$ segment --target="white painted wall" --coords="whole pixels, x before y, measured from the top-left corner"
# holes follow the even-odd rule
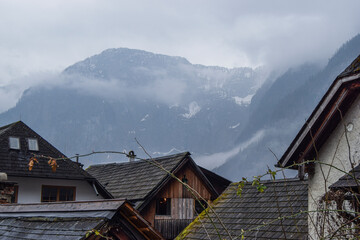
[[[358,97],[343,119],[343,123],[340,123],[330,136],[319,152],[319,161],[330,164],[346,172],[351,171],[351,166],[349,158],[349,150],[345,134],[345,125],[352,123],[353,127],[352,131],[346,133],[347,135],[350,147],[350,157],[355,167],[360,163],[360,97]],[[309,175],[309,189],[308,193],[309,205],[309,211],[317,210],[318,202],[329,189],[329,186],[339,180],[345,173],[334,168],[317,163],[315,166],[315,171],[313,175]],[[319,239],[315,230],[314,225],[318,225],[315,214],[309,214],[309,229],[310,239]],[[313,160],[312,158],[307,160]]]
[[[42,185],[67,186],[76,187],[76,193],[75,200],[78,201],[93,200],[104,199],[101,195],[97,196],[92,186],[87,181],[83,180],[77,180],[55,179],[40,178],[20,177],[13,177],[9,176],[8,180],[12,182],[16,182],[18,185],[18,203],[37,203],[41,202],[41,193]]]

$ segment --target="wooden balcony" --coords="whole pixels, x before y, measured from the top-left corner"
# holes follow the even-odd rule
[[[156,229],[162,234],[165,239],[173,239],[186,227],[194,220],[192,219],[155,219],[155,229]]]

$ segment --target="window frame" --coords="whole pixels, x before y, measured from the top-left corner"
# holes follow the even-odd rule
[[[66,202],[71,201],[75,201],[76,199],[76,187],[74,186],[67,186],[49,185],[42,185],[41,189],[41,193],[40,200],[42,202],[62,202],[64,201],[60,201],[60,190],[63,189],[72,189],[73,191],[73,198],[74,199],[65,201]],[[43,195],[45,186],[47,188],[52,188],[57,190],[56,199],[56,201],[43,201]]]
[[[13,150],[20,150],[21,148],[20,138],[19,137],[9,136],[9,148]],[[17,148],[13,147],[11,143],[11,139],[17,140],[17,144],[18,146]]]
[[[39,146],[38,139],[36,138],[27,138],[27,142],[28,150],[31,151],[39,151]],[[35,141],[36,143],[36,145],[37,149],[30,149],[30,141]]]

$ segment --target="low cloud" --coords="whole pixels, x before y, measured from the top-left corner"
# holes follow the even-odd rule
[[[216,153],[214,154],[204,156],[200,156],[195,159],[196,163],[204,167],[209,169],[213,169],[222,165],[230,159],[246,149],[247,148],[253,144],[256,143],[261,140],[265,136],[266,132],[265,130],[258,130],[252,137],[245,141],[239,144],[239,145],[228,151]]]

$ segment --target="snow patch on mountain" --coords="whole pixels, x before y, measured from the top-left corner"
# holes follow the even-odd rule
[[[246,106],[250,105],[252,98],[255,95],[253,94],[249,94],[251,95],[247,95],[247,96],[242,98],[237,96],[233,97],[234,100],[236,104],[240,105],[241,106]]]
[[[189,119],[196,115],[201,109],[201,108],[196,101],[190,103],[188,109],[188,113],[182,114],[182,116],[188,119]]]
[[[229,127],[230,129],[234,129],[238,127],[239,125],[240,127],[240,123],[237,124]]]
[[[146,114],[140,121],[142,122],[147,120],[149,116],[149,114]]]

